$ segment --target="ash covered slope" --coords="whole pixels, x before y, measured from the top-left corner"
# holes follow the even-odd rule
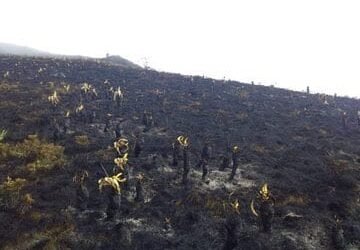
[[[0,127],[8,130],[6,144],[21,143],[29,134],[38,134],[44,144],[52,142],[64,148],[64,162],[49,169],[36,169],[30,159],[0,158],[0,182],[5,183],[7,176],[26,179],[27,183],[21,190],[20,195],[30,193],[34,201],[26,211],[21,210],[23,202],[6,207],[2,204],[1,219],[9,230],[0,232],[0,236],[8,247],[28,248],[53,245],[72,248],[115,249],[120,246],[125,249],[221,249],[226,237],[223,232],[224,219],[229,215],[228,202],[235,198],[240,201],[241,211],[239,217],[242,225],[239,231],[237,249],[334,249],[332,229],[335,224],[334,216],[340,218],[346,244],[350,247],[359,245],[359,200],[360,132],[357,125],[357,110],[360,105],[358,100],[337,97],[313,95],[268,87],[163,73],[135,68],[126,68],[107,64],[97,60],[35,58],[0,56]],[[137,204],[130,197],[131,189],[124,192],[120,221],[104,222],[100,215],[104,209],[104,197],[98,193],[97,180],[103,175],[99,161],[110,173],[115,155],[111,147],[115,138],[113,132],[118,123],[132,146],[137,139],[142,141],[143,150],[139,158],[129,157],[134,174],[144,173],[145,204]],[[249,204],[264,181],[268,183],[277,200],[274,227],[271,235],[258,233],[255,219],[249,211]],[[191,143],[190,159],[192,167],[189,187],[183,188],[180,181],[181,168],[171,166],[171,144],[179,134],[189,135]],[[76,196],[72,178],[79,169],[86,169],[90,174],[88,185],[90,192],[89,210],[83,212],[74,208]],[[241,148],[241,162],[235,182],[226,182],[231,170],[218,171],[221,156],[225,154],[228,146],[236,144]],[[196,168],[203,142],[208,138],[213,146],[214,158],[210,164],[210,184],[201,183],[201,170]],[[116,88],[120,86],[124,96],[119,108],[108,93],[110,87]],[[81,86],[85,81],[96,88],[98,96],[90,98],[81,95]],[[153,114],[155,125],[149,130],[144,130],[141,118],[145,110]],[[48,97],[56,90],[61,102],[55,107],[48,102]],[[346,129],[342,127],[341,114],[344,110],[348,113]],[[67,111],[71,121],[66,133],[63,128]],[[76,114],[75,110],[82,103],[85,109],[81,116]],[[286,216],[291,212],[301,216],[295,218]],[[110,125],[110,131],[104,132],[105,123]],[[80,143],[80,137],[89,139],[87,143]],[[54,134],[58,126],[60,135]]]

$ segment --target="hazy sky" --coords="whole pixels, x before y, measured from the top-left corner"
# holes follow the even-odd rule
[[[100,1],[82,0],[0,0],[0,42],[5,42],[28,46],[55,53],[84,55],[102,57],[107,53],[120,55],[141,65],[146,57],[150,67],[164,71],[204,75],[220,79],[224,77],[244,82],[253,82],[299,90],[305,90],[308,84],[313,92],[335,93],[352,96],[360,96],[360,1],[336,0],[224,0],[219,1],[205,0],[104,0]]]

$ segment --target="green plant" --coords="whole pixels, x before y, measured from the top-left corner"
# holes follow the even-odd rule
[[[6,180],[3,184],[0,185],[1,190],[3,190],[7,192],[18,192],[23,188],[26,183],[26,179],[19,178],[13,179],[12,178],[8,176]]]
[[[53,168],[57,166],[61,166],[65,164],[64,149],[62,146],[55,145],[52,143],[48,143],[39,139],[36,135],[29,135],[24,141],[15,145],[4,143],[0,143],[0,160],[4,161],[10,158],[13,158],[23,160],[26,167],[30,172],[35,172],[39,170],[48,170]]]
[[[178,136],[177,139],[178,143],[182,146],[184,147],[188,147],[189,145],[189,138],[181,135],[182,136]]]
[[[125,165],[127,164],[128,160],[128,153],[126,153],[121,157],[119,157],[114,159],[114,163],[119,167],[121,171],[124,171]]]
[[[48,96],[48,101],[52,104],[56,106],[60,101],[59,97],[56,90],[55,92],[54,90],[54,93],[52,95]]]
[[[87,93],[91,91],[92,87],[92,85],[88,83],[87,84],[86,82],[82,84],[81,89],[84,93]]]
[[[0,161],[7,159],[10,155],[10,148],[11,148],[9,144],[4,143],[0,143]]]
[[[4,130],[4,129],[0,131],[0,142],[2,142],[5,138],[8,132],[6,131],[8,130]]]
[[[90,144],[90,141],[87,135],[78,135],[80,136],[75,136],[75,140],[76,144],[84,146],[86,146]]]
[[[104,186],[108,186],[112,187],[119,195],[121,192],[121,183],[122,183],[126,181],[126,178],[121,178],[122,174],[123,173],[119,173],[116,175],[114,175],[110,177],[104,177],[98,180],[99,190],[102,191],[102,189]]]
[[[128,150],[129,149],[128,140],[124,138],[122,138],[118,139],[118,140],[114,142],[114,147],[118,153],[119,154],[121,155],[122,153],[126,153]]]
[[[27,183],[27,179],[17,178],[13,179],[9,177],[7,177],[7,178],[0,186],[0,207],[5,210],[14,209],[18,210],[16,209],[20,208],[23,198],[20,193],[20,192]]]

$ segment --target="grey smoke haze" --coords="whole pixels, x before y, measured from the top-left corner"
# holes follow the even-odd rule
[[[21,56],[51,56],[51,54],[50,53],[34,49],[29,47],[16,45],[7,43],[4,43],[0,42],[0,54],[18,55]]]
[[[64,58],[62,57],[71,58],[85,58],[92,59],[91,57],[67,55],[52,54],[52,53],[47,52],[35,49],[29,47],[16,45],[7,43],[1,43],[0,41],[0,55],[15,55],[20,56],[43,57],[55,57],[55,58],[59,57]],[[113,65],[131,68],[141,68],[140,66],[120,56],[116,55],[112,55],[104,58],[97,58],[97,60]]]

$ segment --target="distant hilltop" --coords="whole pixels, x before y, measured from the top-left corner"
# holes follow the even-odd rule
[[[49,57],[53,54],[50,53],[34,49],[29,47],[16,45],[13,44],[3,43],[0,42],[0,54],[10,55],[27,56],[47,57]]]
[[[94,58],[79,56],[71,56],[55,54],[35,49],[29,47],[16,45],[7,43],[0,43],[0,55],[11,55],[29,57],[47,57],[60,58],[58,57],[65,58],[73,58],[94,59]],[[142,67],[120,56],[116,55],[108,55],[104,58],[95,58],[99,60],[104,63],[117,66],[129,68],[140,68]]]
[[[126,59],[121,57],[121,56],[116,55],[112,55],[110,56],[108,55],[104,58],[99,59],[103,62],[113,65],[125,67],[132,68],[141,68],[140,66]]]

